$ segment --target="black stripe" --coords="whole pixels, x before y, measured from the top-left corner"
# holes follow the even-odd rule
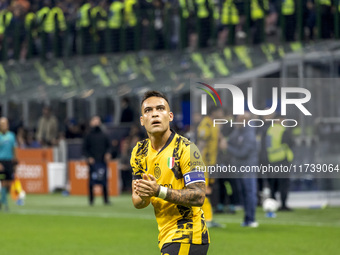
[[[157,154],[157,155],[163,151],[172,141],[176,133],[171,129],[169,130],[172,132],[166,143],[163,147]]]

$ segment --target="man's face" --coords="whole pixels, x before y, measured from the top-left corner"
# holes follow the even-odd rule
[[[96,116],[92,118],[90,122],[90,125],[92,128],[97,127],[101,125],[101,121],[99,117],[97,116]]]
[[[8,122],[7,118],[0,118],[0,132],[7,132],[9,127],[8,124]]]
[[[169,128],[169,124],[173,119],[173,114],[170,110],[170,108],[166,100],[160,97],[150,97],[144,101],[141,108],[142,116],[140,117],[141,125],[145,127],[146,131],[151,134],[159,133],[164,132]]]

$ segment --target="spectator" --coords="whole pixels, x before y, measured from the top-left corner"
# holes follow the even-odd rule
[[[40,118],[38,122],[37,133],[37,139],[39,143],[43,146],[53,146],[57,144],[58,130],[58,121],[56,117],[52,114],[51,109],[49,106],[44,106],[43,109],[43,114]]]
[[[90,122],[90,132],[85,136],[83,144],[83,155],[86,157],[89,168],[89,204],[92,206],[94,202],[94,196],[93,189],[95,184],[102,184],[104,204],[110,204],[108,197],[107,176],[107,165],[111,158],[111,149],[109,137],[102,131],[100,118],[97,116],[93,116]]]
[[[27,147],[30,148],[40,148],[41,146],[39,142],[35,139],[35,135],[33,131],[28,131],[27,134]]]
[[[122,108],[121,119],[121,123],[132,122],[134,121],[134,112],[130,104],[130,102],[129,98],[125,97],[122,100],[122,105],[121,103]]]
[[[130,139],[128,138],[124,139],[121,143],[121,147],[120,164],[120,169],[122,185],[122,191],[125,192],[131,192],[132,174],[132,170],[130,164],[130,156],[132,151]]]
[[[27,147],[26,136],[26,129],[25,131],[24,127],[19,127],[17,131],[16,141],[17,143],[17,147],[20,148],[25,148]]]
[[[242,166],[254,166],[258,165],[258,160],[257,147],[256,136],[254,128],[247,126],[244,127],[242,124],[238,124],[229,137],[227,148],[228,153],[230,153],[232,157],[231,161],[233,165],[239,168]],[[243,200],[244,212],[245,210],[244,220],[241,226],[248,227],[258,227],[258,223],[257,223],[255,218],[257,202],[257,187],[256,175],[245,178],[240,178],[241,188],[241,196]],[[237,122],[243,122],[247,123],[250,118],[250,113],[245,113],[245,115],[241,115],[237,116]]]

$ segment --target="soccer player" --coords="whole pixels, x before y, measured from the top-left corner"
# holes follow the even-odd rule
[[[159,235],[159,247],[162,254],[173,255],[178,254],[203,255],[207,254],[210,241],[209,234],[201,207],[204,201],[206,189],[204,174],[195,170],[197,166],[204,166],[199,150],[196,146],[187,139],[177,134],[170,129],[170,123],[173,119],[168,100],[162,93],[155,91],[148,91],[144,95],[141,105],[141,115],[140,119],[141,125],[145,127],[149,138],[137,143],[133,150],[130,162],[133,170],[133,179],[132,184],[133,188],[132,199],[134,205],[138,210],[147,207],[151,202],[154,207],[155,215],[158,223]]]
[[[208,112],[212,115],[204,117],[197,128],[198,146],[202,152],[203,162],[208,166],[213,166],[217,164],[218,147],[220,132],[219,127],[213,127],[213,119],[223,119],[223,109],[215,107],[211,107]],[[209,197],[208,196],[212,194],[212,187],[214,183],[214,179],[209,179],[209,174],[207,171],[205,174],[206,178],[207,190],[207,196],[202,207],[203,210],[206,217],[207,226],[210,228],[213,227],[224,227],[224,226],[214,221],[213,220],[213,212]]]
[[[16,142],[15,134],[9,131],[9,126],[8,119],[2,116],[0,119],[0,170],[1,192],[1,196],[0,209],[2,204],[5,210],[8,210],[8,205],[7,194],[12,182],[14,178],[14,165],[16,162],[15,152]]]

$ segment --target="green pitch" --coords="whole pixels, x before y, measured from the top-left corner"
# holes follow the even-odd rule
[[[157,226],[153,213],[152,207],[141,210],[134,209],[129,195],[112,198],[113,206],[103,206],[101,197],[96,197],[96,203],[94,207],[88,206],[86,197],[73,196],[65,197],[57,195],[27,195],[26,205],[21,207],[11,203],[9,212],[0,211],[0,254],[23,255],[29,254],[58,255],[66,254],[75,255],[97,254],[146,255],[160,254],[157,245]],[[278,213],[276,220],[264,218],[264,213],[259,209],[256,215],[261,226],[257,229],[240,228],[240,224],[243,212],[239,211],[236,215],[229,215],[225,214],[215,216],[216,221],[227,226],[223,229],[210,229],[211,239],[211,244],[208,255],[230,254],[235,255],[242,254],[262,255],[267,254],[271,255],[318,254],[339,254],[340,218],[340,208],[327,208],[323,210],[295,210],[294,212]]]

